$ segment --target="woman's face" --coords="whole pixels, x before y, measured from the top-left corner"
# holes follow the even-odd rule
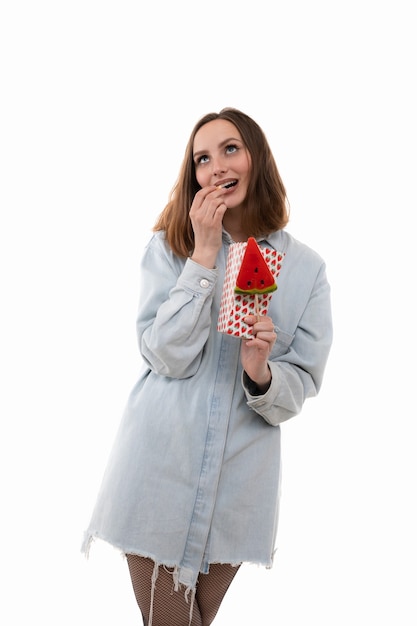
[[[249,152],[245,145],[237,128],[229,121],[218,119],[207,123],[198,130],[194,139],[193,156],[197,181],[202,188],[212,185],[223,186],[227,200],[227,205],[229,209],[242,205],[246,197],[251,171],[251,160]]]

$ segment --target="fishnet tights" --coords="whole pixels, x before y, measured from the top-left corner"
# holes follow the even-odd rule
[[[226,592],[239,568],[228,564],[212,564],[208,574],[200,574],[193,602],[192,594],[191,592],[187,600],[183,588],[175,592],[172,571],[163,566],[159,567],[158,574],[154,588],[154,593],[152,599],[152,579],[154,572],[154,562],[150,559],[134,555],[128,554],[127,559],[135,597],[142,614],[144,626],[149,626],[150,614],[152,618],[152,626],[209,626],[213,622]],[[190,610],[192,601],[193,603],[192,617],[190,622]]]

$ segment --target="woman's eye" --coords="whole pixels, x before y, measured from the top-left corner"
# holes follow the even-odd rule
[[[238,150],[238,147],[236,145],[232,144],[226,146],[226,152],[228,153],[232,153]]]
[[[196,162],[197,165],[200,164],[206,163],[208,161],[208,157],[207,155],[203,155],[199,157],[198,158]]]

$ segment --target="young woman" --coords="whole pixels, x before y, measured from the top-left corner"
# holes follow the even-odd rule
[[[130,395],[82,548],[87,554],[93,538],[102,538],[125,553],[136,598],[146,626],[207,626],[212,623],[225,594],[240,565],[245,562],[272,566],[276,538],[280,482],[280,423],[300,413],[305,399],[319,393],[332,338],[330,290],[321,256],[283,230],[288,221],[286,192],[264,133],[256,122],[237,109],[228,108],[202,117],[193,128],[172,197],[158,219],[143,256],[141,290],[137,326],[139,347],[144,365],[143,372]],[[242,339],[219,331],[217,325],[228,254],[234,244],[245,241],[254,236],[259,246],[278,251],[283,259],[277,290],[270,299],[267,315],[249,315],[244,321],[251,328],[252,338]]]

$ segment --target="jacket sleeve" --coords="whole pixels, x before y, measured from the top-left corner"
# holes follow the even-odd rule
[[[210,331],[211,319],[211,310],[215,285],[217,280],[217,271],[206,268],[189,259],[183,261],[174,256],[160,238],[154,235],[146,249],[142,260],[141,271],[140,305],[136,325],[139,348],[144,361],[150,369],[159,374],[174,378],[185,378],[194,375],[201,361],[203,350]]]
[[[312,285],[301,300],[302,304],[293,305],[292,313],[297,321],[294,333],[283,332],[277,327],[277,341],[272,352],[269,364],[272,376],[270,387],[264,395],[256,395],[256,388],[244,372],[241,378],[248,405],[265,419],[270,424],[275,426],[300,413],[305,399],[317,395],[322,383],[325,368],[332,341],[332,324],[330,294],[330,287],[326,277],[325,264],[321,262]]]

